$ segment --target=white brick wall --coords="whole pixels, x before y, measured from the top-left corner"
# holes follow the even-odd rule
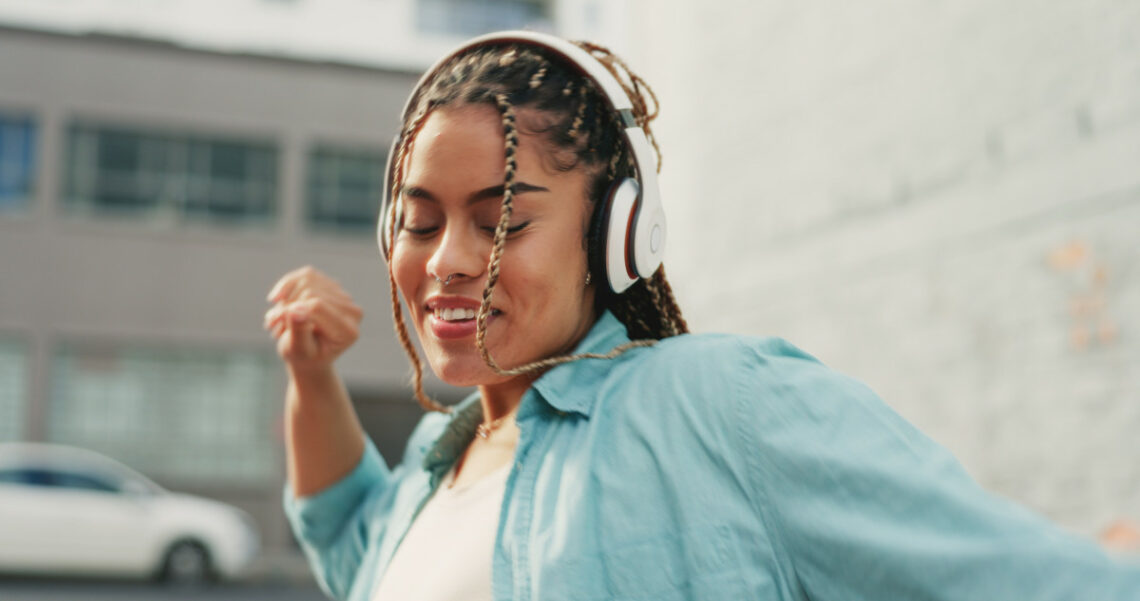
[[[663,180],[672,236],[666,262],[690,322],[696,329],[783,335],[834,366],[867,382],[904,415],[955,452],[983,484],[1042,511],[1068,527],[1091,534],[1116,517],[1140,517],[1140,143],[1140,4],[1127,0],[1044,3],[1026,0],[759,2],[692,3],[685,0],[642,0],[633,36],[639,49],[630,59],[658,89],[664,107],[658,133],[665,151]]]

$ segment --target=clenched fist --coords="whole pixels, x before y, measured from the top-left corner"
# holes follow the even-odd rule
[[[311,266],[306,266],[285,274],[272,288],[267,298],[273,305],[265,315],[264,326],[277,341],[277,352],[292,371],[306,371],[316,368],[327,368],[334,360],[357,340],[363,311],[335,280]]]

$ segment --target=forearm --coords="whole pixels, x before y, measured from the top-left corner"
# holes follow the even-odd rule
[[[353,470],[360,460],[365,446],[365,434],[342,382],[333,367],[329,366],[305,371],[289,370],[289,381],[286,395],[285,422],[287,473],[293,495],[298,497],[312,495],[335,483]]]

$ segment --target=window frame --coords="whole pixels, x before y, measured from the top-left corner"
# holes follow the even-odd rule
[[[39,178],[40,150],[43,127],[34,111],[0,108],[0,216],[9,215],[20,215],[30,213],[38,190]],[[14,191],[17,187],[21,177],[25,185],[22,194],[14,193],[10,196],[6,195],[7,181],[10,173],[15,173],[13,187]],[[12,131],[22,129],[23,144],[12,143]],[[8,156],[8,149],[19,145],[19,158],[13,159]],[[17,199],[9,202],[9,198]]]
[[[354,144],[322,143],[311,144],[306,150],[301,215],[306,230],[318,233],[341,234],[352,236],[369,236],[374,234],[383,192],[388,151],[384,148]],[[362,196],[369,199],[367,216],[340,210],[356,201],[350,199],[346,202],[341,195],[345,190],[344,182],[359,183],[363,178],[358,178],[353,175],[345,176],[345,171],[354,169],[363,169],[373,175],[368,184],[373,184],[373,189]],[[334,194],[332,200],[322,195],[330,191]],[[335,175],[328,175],[329,170],[334,171]]]
[[[172,221],[181,224],[205,223],[213,225],[275,228],[283,212],[283,144],[274,136],[158,126],[76,116],[65,125],[64,132],[61,205],[66,213],[110,219],[152,221]],[[217,155],[237,151],[229,161],[218,162]],[[229,172],[235,162],[242,164],[238,170]],[[226,202],[219,202],[219,197],[229,197]],[[114,201],[116,191],[122,198]]]

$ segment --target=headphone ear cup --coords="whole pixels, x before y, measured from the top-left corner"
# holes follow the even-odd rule
[[[605,282],[608,287],[608,278],[606,274],[606,235],[609,215],[612,204],[613,195],[616,185],[611,185],[597,202],[591,217],[587,233],[587,253],[588,267],[597,282]]]
[[[385,161],[385,175],[383,193],[377,223],[377,238],[382,257],[388,258],[388,250],[392,243],[389,237],[388,225],[390,221],[391,213],[396,210],[397,199],[393,198],[391,194],[394,174],[395,158],[401,138],[400,133],[394,136]],[[397,215],[398,220],[402,215]]]
[[[639,186],[636,180],[627,177],[615,182],[604,199],[603,212],[599,225],[597,236],[598,260],[601,266],[600,273],[604,274],[612,292],[619,295],[632,285],[638,278],[633,268],[630,242],[639,193]]]

